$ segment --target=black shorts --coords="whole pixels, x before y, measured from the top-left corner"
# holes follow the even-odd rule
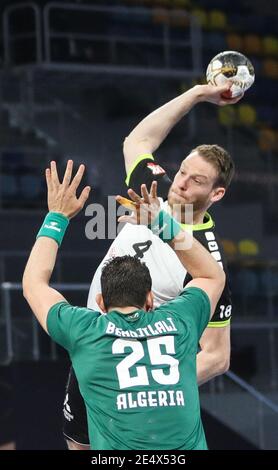
[[[1,366],[0,369],[0,445],[3,445],[9,442],[15,441],[15,426],[14,393],[13,380],[10,366]]]
[[[63,433],[66,439],[72,440],[74,442],[85,445],[89,445],[87,414],[85,404],[80,392],[76,376],[72,366],[69,373],[68,381],[66,386],[65,397],[63,408]]]

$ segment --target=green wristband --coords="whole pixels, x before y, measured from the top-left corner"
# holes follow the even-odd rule
[[[154,220],[148,227],[151,231],[159,237],[163,242],[168,242],[174,239],[177,234],[181,231],[181,227],[179,223],[169,214],[162,209]]]
[[[53,212],[49,212],[46,216],[42,225],[38,233],[36,238],[42,237],[46,237],[54,239],[58,244],[60,246],[69,223],[69,219],[61,213]]]

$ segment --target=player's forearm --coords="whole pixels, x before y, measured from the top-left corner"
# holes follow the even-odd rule
[[[38,296],[40,288],[49,286],[49,282],[55,265],[58,249],[58,245],[56,241],[50,238],[45,237],[41,237],[36,240],[28,260],[23,277],[23,292],[26,299],[27,298]]]
[[[197,85],[181,95],[170,101],[150,114],[140,122],[124,141],[124,152],[125,158],[129,158],[133,155],[135,159],[139,153],[153,153],[160,145],[174,126],[190,111],[192,107],[202,99],[202,85]]]
[[[176,253],[181,262],[192,277],[192,280],[187,285],[187,287],[197,287],[205,291],[209,298],[211,307],[210,313],[210,317],[212,316],[225,284],[225,275],[223,270],[211,255],[198,241],[194,239],[190,248],[181,249],[179,244],[189,236],[186,232],[180,231],[170,244]]]
[[[191,235],[186,232],[181,230],[175,238],[169,243],[181,262],[193,279],[198,278],[204,278],[217,281],[222,289],[223,290],[225,282],[225,274],[223,270],[207,250]]]
[[[216,352],[200,351],[197,355],[197,377],[198,385],[201,385],[216,376],[220,375],[224,373],[228,370],[229,366],[229,361],[227,361]]]

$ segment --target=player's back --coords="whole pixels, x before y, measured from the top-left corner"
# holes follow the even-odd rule
[[[81,391],[87,405],[90,439],[93,449],[206,449],[206,443],[200,416],[198,389],[196,375],[196,357],[199,334],[189,311],[183,317],[176,312],[185,306],[181,297],[149,313],[140,310],[128,315],[114,311],[104,316],[98,316],[92,327],[83,333],[79,347],[72,358]]]

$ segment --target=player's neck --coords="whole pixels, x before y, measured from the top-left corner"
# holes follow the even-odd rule
[[[206,212],[206,210],[203,210],[199,211],[194,211],[193,214],[193,225],[197,225],[202,224],[204,223],[204,219]],[[192,217],[191,215],[190,220],[186,220],[186,216],[182,215],[179,215],[179,217],[176,216],[176,218],[178,221],[179,219],[181,224],[186,224],[191,225],[192,223]],[[171,213],[175,218],[175,214],[171,209]]]
[[[140,310],[140,308],[135,306],[130,306],[126,307],[111,307],[108,309],[108,313],[112,311],[116,311],[125,314],[129,314],[136,311]],[[141,309],[143,310],[143,306]]]
[[[204,223],[204,219],[206,212],[206,211],[201,210],[203,211],[194,211],[193,214],[193,225],[197,225],[202,224]]]

